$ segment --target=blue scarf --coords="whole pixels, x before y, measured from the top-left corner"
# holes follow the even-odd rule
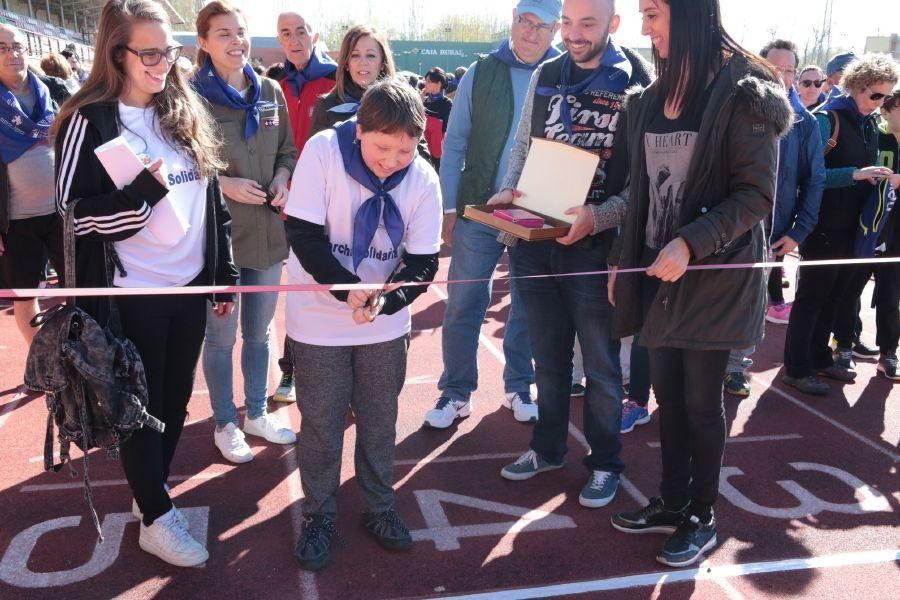
[[[544,86],[536,88],[536,94],[542,96],[554,96],[558,94],[562,96],[560,107],[563,123],[570,137],[572,133],[572,118],[569,100],[569,96],[575,96],[587,93],[601,91],[624,92],[627,87],[632,75],[632,68],[631,63],[614,42],[610,39],[599,65],[591,75],[578,84],[570,84],[569,80],[572,62],[570,54],[566,53],[562,61],[561,78],[559,86]]]
[[[357,113],[361,102],[361,99],[355,97],[345,91],[344,96],[346,102],[331,108],[326,112],[342,115],[349,119]]]
[[[258,77],[249,64],[245,64],[243,72],[251,82],[252,90],[252,100],[248,103],[242,95],[221,78],[214,68],[210,57],[207,58],[203,66],[195,74],[192,80],[192,85],[198,93],[212,103],[234,109],[244,110],[247,114],[245,129],[245,140],[253,137],[259,128],[260,110],[266,109],[277,108],[277,105],[271,102],[260,100],[261,92],[261,87]]]
[[[53,112],[49,89],[30,71],[27,76],[35,99],[35,105],[30,115],[26,114],[13,93],[0,82],[0,143],[0,161],[9,165],[37,143],[47,138],[48,132],[55,116]]]
[[[436,94],[426,94],[426,98],[425,101],[426,103],[433,102],[437,101],[444,97],[444,92],[440,92]]]
[[[386,230],[395,250],[399,247],[405,232],[405,227],[401,213],[390,192],[403,181],[412,163],[403,169],[393,174],[383,182],[368,168],[363,159],[360,146],[356,138],[357,119],[351,119],[336,128],[338,141],[345,171],[353,180],[375,194],[360,205],[354,219],[352,253],[354,272],[367,256],[372,242],[382,219]]]
[[[323,51],[316,48],[311,55],[310,59],[306,67],[299,71],[297,70],[295,65],[285,58],[284,67],[286,75],[286,79],[294,95],[299,98],[305,83],[329,76],[335,73],[337,68],[337,63]]]
[[[873,187],[860,216],[854,247],[854,258],[871,258],[875,256],[879,240],[883,233],[889,217],[896,204],[896,192],[891,185],[890,180],[883,180]]]
[[[561,54],[559,50],[552,46],[550,46],[546,53],[541,59],[534,63],[527,63],[523,62],[516,56],[511,47],[509,39],[506,39],[497,49],[489,54],[511,68],[516,69],[524,69],[534,71],[540,64]]]

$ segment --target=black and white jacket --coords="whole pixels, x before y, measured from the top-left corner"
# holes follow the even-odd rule
[[[167,188],[158,182],[147,169],[119,191],[94,153],[96,148],[120,135],[120,123],[117,102],[102,102],[82,107],[61,125],[55,141],[56,161],[56,203],[58,212],[63,218],[70,203],[78,200],[75,208],[76,260],[76,283],[78,287],[110,287],[112,283],[111,273],[107,270],[106,243],[124,240],[138,233],[148,222],[154,206],[168,194]],[[231,240],[231,217],[225,204],[217,177],[212,177],[207,188],[207,216],[205,258],[208,285],[235,285],[238,274],[232,258]],[[78,304],[99,320],[104,319],[103,310],[104,302],[87,302],[79,300]],[[216,296],[216,301],[231,301],[231,295]]]

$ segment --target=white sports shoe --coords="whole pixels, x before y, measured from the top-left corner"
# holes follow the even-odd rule
[[[245,418],[243,431],[247,434],[261,437],[272,443],[279,444],[294,444],[297,440],[296,434],[290,429],[284,426],[282,422],[274,415],[270,414],[266,414],[255,419]]]
[[[471,400],[467,402],[452,400],[447,397],[443,396],[438,399],[435,407],[427,412],[424,419],[425,425],[432,428],[443,429],[450,427],[456,419],[467,417],[471,414]]]
[[[235,463],[245,463],[253,460],[253,454],[248,444],[246,443],[244,433],[232,423],[228,423],[223,429],[216,428],[214,435],[215,444],[222,454],[225,459]]]
[[[183,514],[173,503],[173,508],[176,517],[185,529],[189,531],[189,523],[187,519]],[[133,499],[131,512],[133,516],[139,520],[142,520],[143,515],[135,499]],[[167,493],[170,492],[170,487],[166,484],[163,485]]]
[[[277,402],[288,403],[292,403],[296,401],[296,395],[293,375],[283,374],[279,384],[272,399]]]
[[[529,392],[513,392],[505,394],[504,405],[512,410],[514,417],[517,421],[525,423],[534,422],[538,421],[538,405],[533,402]]]
[[[201,565],[207,561],[209,557],[207,550],[198,542],[189,533],[180,523],[173,509],[157,519],[148,527],[141,523],[140,528],[139,545],[141,549],[160,558],[166,562],[177,566],[188,567]]]

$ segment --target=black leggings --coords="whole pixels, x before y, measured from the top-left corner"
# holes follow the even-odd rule
[[[124,472],[137,503],[143,514],[144,524],[149,526],[156,519],[171,510],[172,503],[164,487],[187,414],[186,409],[192,393],[195,373],[204,337],[206,320],[206,298],[203,294],[177,296],[146,296],[122,297],[117,300],[124,334],[135,344],[142,358],[149,390],[148,412],[165,423],[165,432],[161,434],[149,428],[138,429],[121,447],[121,458]]]
[[[659,408],[662,463],[661,497],[668,508],[675,510],[683,508],[689,504],[691,513],[705,518],[709,515],[718,495],[720,471],[727,437],[722,392],[722,384],[730,352],[726,350],[700,351],[671,348],[651,348],[649,352],[651,380]]]

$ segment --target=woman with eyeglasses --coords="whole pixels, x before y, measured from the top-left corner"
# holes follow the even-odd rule
[[[154,0],[110,0],[101,12],[93,70],[81,89],[64,104],[56,123],[56,207],[61,215],[74,210],[76,284],[80,287],[167,288],[204,285],[234,285],[238,275],[231,259],[230,220],[216,175],[224,165],[214,149],[220,145],[214,133],[214,123],[179,71],[172,68],[182,49],[174,41],[165,9]],[[150,414],[164,422],[164,434],[148,428],[137,429],[120,448],[123,469],[135,500],[131,511],[141,519],[139,546],[174,566],[196,566],[208,560],[207,550],[189,534],[187,521],[173,504],[166,483],[184,423],[204,336],[207,298],[195,294],[79,299],[77,305],[133,342],[142,357],[148,388]],[[94,150],[121,135],[146,166],[132,181],[118,188],[97,157]],[[180,233],[157,237],[153,221],[166,210],[181,217]],[[231,310],[231,295],[213,297],[226,314]]]
[[[824,72],[817,65],[808,65],[800,71],[795,82],[795,87],[805,108],[811,111],[816,107],[822,104],[827,99],[823,89],[826,79]]]
[[[242,285],[268,286],[280,284],[283,262],[289,255],[280,209],[287,201],[288,183],[298,158],[284,95],[278,82],[257,75],[249,65],[250,41],[243,13],[224,2],[215,0],[205,5],[197,16],[196,27],[200,48],[192,84],[205,99],[224,141],[223,153],[228,166],[221,171],[222,187],[233,221],[233,250]],[[240,295],[233,314],[221,319],[209,319],[202,362],[216,425],[213,442],[227,461],[244,464],[254,458],[245,438],[246,433],[276,444],[292,444],[297,440],[294,432],[267,410],[270,352],[269,328],[275,314],[277,293],[249,293]],[[233,354],[239,318],[242,336],[241,361],[244,401],[247,410],[243,428],[239,428],[233,388]],[[214,306],[210,316],[224,308]]]
[[[800,248],[804,260],[849,259],[855,257],[855,246],[863,207],[878,184],[893,174],[890,168],[878,165],[878,111],[900,78],[900,71],[895,61],[886,55],[869,54],[847,66],[842,83],[844,93],[830,99],[815,112],[825,149],[826,185],[816,227]],[[819,375],[841,382],[854,382],[856,375],[853,351],[859,298],[869,278],[862,266],[817,266],[801,268],[794,304],[787,330],[784,355],[785,371],[784,383],[811,395],[826,395],[829,388]],[[833,331],[838,350],[833,354],[829,341]]]

